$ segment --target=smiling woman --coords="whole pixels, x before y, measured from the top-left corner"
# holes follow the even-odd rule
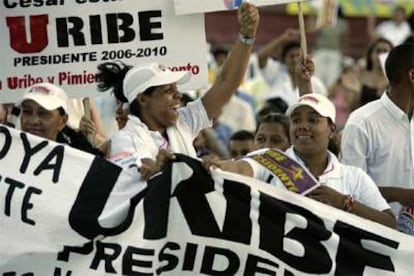
[[[22,130],[31,134],[57,142],[67,144],[77,149],[97,155],[102,156],[102,152],[91,145],[83,134],[74,130],[67,126],[68,118],[68,98],[65,92],[59,87],[49,83],[40,83],[30,86],[17,105],[21,107],[20,124]]]
[[[247,43],[244,38],[254,39],[259,22],[259,13],[256,7],[248,3],[243,3],[238,10],[238,22],[240,26],[240,34],[225,62],[215,82],[203,97],[189,103],[185,107],[181,107],[181,95],[176,86],[188,82],[192,71],[174,71],[163,65],[156,63],[142,64],[132,67],[119,62],[109,62],[98,65],[98,88],[102,91],[111,90],[119,102],[129,104],[130,115],[124,128],[117,133],[111,138],[110,159],[124,167],[131,168],[154,165],[156,156],[160,149],[167,149],[171,151],[197,157],[196,152],[193,146],[193,141],[201,130],[211,126],[212,120],[219,115],[224,105],[228,102],[243,80],[253,46],[251,42]]]

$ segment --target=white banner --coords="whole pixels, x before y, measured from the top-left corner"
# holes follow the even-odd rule
[[[235,9],[240,6],[244,2],[249,2],[258,6],[264,6],[280,4],[302,2],[307,0],[249,0],[210,0],[206,1],[192,0],[174,0],[176,13],[178,15],[196,13],[201,13],[217,11],[231,10]]]
[[[358,217],[307,198],[249,178],[219,171],[206,172],[197,160],[181,155],[147,183],[137,181],[138,175],[129,173],[106,161],[58,144],[0,126],[0,257],[0,275],[65,275],[69,276],[106,275],[218,275],[412,275],[414,252],[414,238],[373,222]]]
[[[88,1],[84,0],[58,1],[29,1],[7,0],[0,3],[0,92],[0,102],[14,102],[27,87],[37,82],[51,82],[62,87],[72,97],[88,96],[96,94],[96,68],[99,63],[117,60],[122,60],[125,64],[133,65],[145,62],[160,62],[175,70],[186,70],[192,72],[192,80],[181,89],[183,91],[207,86],[207,51],[203,15],[175,16],[174,3],[169,0],[138,1],[134,0],[110,1]]]

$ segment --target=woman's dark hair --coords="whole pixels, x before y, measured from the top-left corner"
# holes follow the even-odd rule
[[[98,91],[102,92],[107,90],[112,89],[112,92],[117,100],[123,103],[127,103],[129,101],[124,94],[123,87],[123,81],[127,73],[132,67],[120,61],[116,61],[114,62],[107,62],[99,64],[97,68],[98,72],[96,76],[97,78],[97,83]],[[138,102],[135,100],[129,104],[129,114],[139,117],[140,111]],[[154,91],[156,87],[149,87],[142,93],[148,95]]]
[[[65,110],[61,107],[60,107],[56,110],[58,110],[60,116],[62,116],[66,115],[66,114]]]
[[[132,116],[133,115],[137,117],[140,117],[140,107],[137,101],[137,99],[134,99],[129,105],[129,112]],[[146,95],[150,95],[156,88],[156,86],[152,86],[152,87],[147,88],[142,94]]]
[[[252,132],[245,130],[240,130],[235,132],[231,135],[231,136],[229,140],[231,141],[234,140],[243,141],[254,140],[254,134]]]
[[[286,56],[287,55],[289,51],[293,49],[300,48],[300,42],[296,41],[290,41],[283,46],[281,54],[281,59],[284,64]]]
[[[288,117],[284,114],[280,113],[269,113],[260,119],[258,123],[256,128],[255,135],[256,135],[262,123],[278,123],[282,125],[286,135],[288,138],[290,143],[289,130],[289,121]]]
[[[370,44],[367,50],[365,58],[366,62],[366,69],[367,71],[371,71],[373,68],[373,63],[371,59],[372,52],[373,52],[376,46],[380,43],[385,43],[389,44],[390,47],[393,48],[393,43],[388,40],[384,38],[378,38]]]
[[[97,85],[98,91],[102,92],[107,90],[112,89],[112,92],[117,100],[123,103],[129,102],[128,101],[123,92],[123,81],[127,72],[133,67],[129,65],[127,65],[120,61],[113,62],[108,62],[102,63],[97,66],[98,72],[96,76],[97,78]]]
[[[338,139],[337,135],[335,135],[330,139],[329,140],[327,149],[336,156],[338,157],[340,153],[340,148]],[[327,118],[328,122],[329,125],[331,125],[335,123],[329,118]]]

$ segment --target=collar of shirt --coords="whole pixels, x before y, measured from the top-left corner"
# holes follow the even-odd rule
[[[328,151],[328,164],[325,169],[322,175],[320,175],[318,180],[320,184],[324,184],[326,183],[328,179],[337,179],[341,178],[341,169],[339,161],[336,156],[332,153]],[[304,162],[295,152],[293,146],[290,147],[290,148],[286,150],[286,154],[291,157],[303,166],[306,167],[305,163]]]
[[[404,120],[409,123],[409,119],[407,114],[401,110],[398,106],[393,103],[389,97],[388,98],[387,92],[384,92],[380,99],[380,100],[384,107],[389,113],[390,115],[398,121]]]
[[[169,144],[168,140],[163,137],[160,132],[150,130],[146,124],[141,121],[138,117],[132,115],[128,115],[128,119],[127,126],[131,131],[132,132],[137,134],[137,135],[142,137],[144,133],[143,132],[149,134],[157,146],[158,148],[169,149]]]

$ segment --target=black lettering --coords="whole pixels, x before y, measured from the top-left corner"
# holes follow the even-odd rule
[[[236,253],[228,249],[218,248],[214,247],[206,246],[202,263],[200,272],[203,274],[212,275],[236,275],[236,273],[239,269],[240,265],[240,261]],[[214,260],[216,255],[220,255],[226,257],[228,261],[228,267],[221,271],[214,269]]]
[[[134,258],[135,255],[149,256],[151,260],[152,259],[154,255],[154,250],[150,249],[145,249],[128,246],[123,256],[122,263],[122,267],[123,275],[152,275],[152,273],[145,273],[141,271],[134,270],[134,267],[152,268],[152,261],[147,261],[135,259]]]
[[[25,151],[23,161],[21,165],[20,170],[21,173],[25,173],[30,162],[31,156],[32,156],[39,151],[48,145],[48,141],[45,140],[38,144],[32,148],[30,144],[26,134],[22,132],[20,134],[23,144],[23,145]]]
[[[183,263],[183,271],[190,271],[194,270],[195,259],[196,257],[198,245],[196,244],[191,243],[187,243]]]
[[[67,262],[69,261],[70,254],[71,252],[79,254],[87,255],[91,253],[94,249],[94,245],[93,241],[91,241],[87,243],[80,247],[81,246],[76,247],[72,246],[64,246],[63,250],[62,251],[58,253],[57,260]]]
[[[99,216],[100,216],[109,197],[120,176],[123,169],[100,158],[95,158],[92,163],[87,174],[84,179],[75,202],[69,214],[69,222],[72,228],[81,235],[89,239],[94,239],[97,235],[111,236],[119,234],[129,227],[132,222],[134,213],[135,206],[139,203],[146,193],[146,188],[130,200],[130,208],[127,213],[125,220],[118,225],[111,228],[103,228],[98,221]]]
[[[152,30],[155,29],[161,29],[162,26],[160,21],[154,22],[154,18],[161,18],[162,14],[160,10],[151,10],[153,11],[149,11],[139,12],[138,14],[140,30],[140,39],[143,41],[158,40],[162,40],[163,38],[163,34],[162,32],[158,33],[153,33]]]
[[[262,193],[260,195],[260,213],[259,222],[261,231],[259,247],[286,263],[288,263],[294,268],[307,273],[320,274],[325,274],[330,272],[332,268],[332,261],[327,250],[321,242],[330,238],[331,234],[325,227],[323,221],[313,213],[299,206],[288,203],[271,197]],[[285,229],[286,217],[288,213],[301,215],[307,221],[307,225],[305,229],[301,229],[296,227],[285,234]],[[283,246],[286,239],[290,239],[299,242],[304,248],[304,255],[300,257],[289,253],[285,251]]]
[[[100,18],[100,15],[94,15],[89,17],[90,19],[90,29],[91,43],[94,45],[103,43],[102,32],[102,26]]]
[[[107,21],[108,33],[108,43],[113,43],[128,42],[132,41],[135,37],[135,31],[130,27],[133,23],[134,19],[130,14],[126,13],[117,13],[113,14],[106,14]],[[123,35],[121,38],[119,35],[119,30],[123,30]],[[121,24],[118,23],[121,22]]]
[[[33,208],[33,204],[30,201],[32,193],[33,194],[40,194],[43,192],[42,191],[34,187],[28,187],[24,196],[22,204],[21,213],[22,221],[31,225],[35,225],[35,221],[31,219],[29,219],[27,214],[29,210]]]
[[[278,264],[267,259],[257,256],[249,254],[247,258],[245,270],[244,274],[247,275],[256,275],[257,273],[262,274],[276,276],[276,272],[272,270],[270,270],[264,267],[260,267],[259,264],[262,263],[272,267],[279,268]]]
[[[180,248],[179,244],[171,242],[167,242],[160,251],[158,258],[160,262],[166,261],[168,263],[163,266],[159,267],[156,271],[157,275],[159,275],[163,272],[170,271],[176,268],[178,264],[179,260],[177,256],[165,252],[167,249],[172,250],[179,250]]]
[[[24,183],[14,180],[10,178],[6,178],[4,182],[10,185],[9,186],[9,187],[6,194],[5,203],[5,212],[4,212],[6,216],[10,216],[11,212],[11,203],[15,188],[22,189],[25,187]]]
[[[82,19],[78,17],[69,17],[67,18],[56,18],[56,25],[57,41],[58,47],[69,47],[69,34],[73,37],[74,46],[84,46],[86,45],[85,41],[85,37],[82,31],[84,25]],[[71,28],[68,27],[68,23],[72,24]]]
[[[390,256],[387,256],[370,250],[363,247],[361,241],[364,240],[368,240],[375,241],[394,249],[398,249],[399,243],[397,242],[377,235],[358,228],[341,221],[336,221],[334,228],[334,232],[340,235],[340,240],[337,253],[336,260],[337,265],[335,275],[362,275],[366,266],[393,272],[395,272],[395,268]]]
[[[64,275],[62,273],[62,269],[60,268],[55,268],[54,273],[53,275],[56,276],[60,276]],[[72,270],[71,272],[70,270],[66,272],[65,275],[66,276],[71,276],[72,274]]]
[[[57,183],[59,180],[60,173],[62,166],[64,154],[64,146],[60,145],[54,148],[39,165],[34,171],[34,175],[38,175],[44,170],[53,170],[53,175],[52,179],[54,183]],[[55,163],[50,164],[50,161],[54,159],[55,157],[56,159]]]
[[[6,127],[0,126],[0,133],[4,134],[4,143],[2,148],[0,152],[0,159],[3,159],[9,151],[11,146],[12,138],[10,132]]]
[[[96,241],[96,253],[90,267],[92,269],[97,270],[101,262],[104,262],[105,270],[106,273],[117,273],[112,263],[114,261],[120,256],[122,248],[119,244],[111,243],[101,243],[100,241]],[[108,251],[112,251],[109,254]]]
[[[205,237],[219,238],[246,244],[250,244],[251,233],[250,204],[245,204],[251,200],[250,191],[249,187],[227,180],[223,183],[223,193],[227,201],[226,212],[224,224],[221,230],[216,220],[206,196],[210,192],[214,191],[214,183],[207,171],[202,166],[200,162],[182,155],[177,154],[174,167],[177,171],[190,170],[198,173],[191,174],[190,178],[180,180],[173,193],[179,204],[190,229],[193,234]],[[149,180],[149,190],[144,200],[144,208],[145,214],[150,214],[145,216],[145,224],[144,239],[160,239],[165,237],[167,232],[169,203],[170,199],[171,182],[177,181],[172,176],[172,164],[163,173]]]

